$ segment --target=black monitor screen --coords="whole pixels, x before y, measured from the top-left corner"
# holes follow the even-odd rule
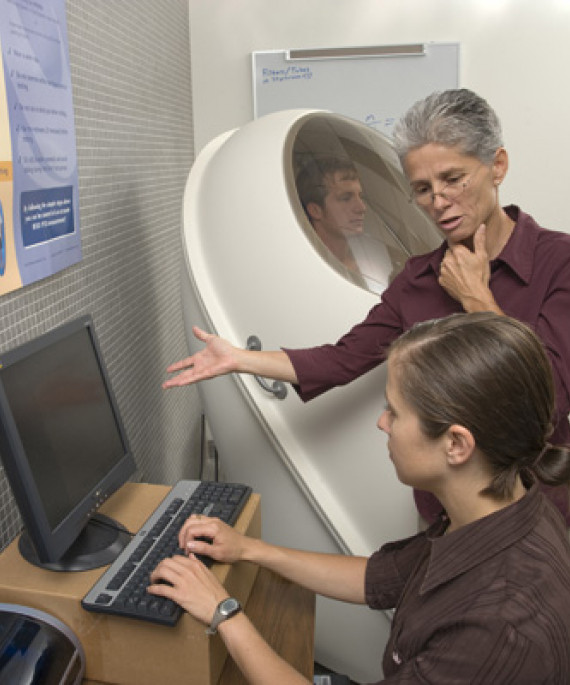
[[[124,448],[92,348],[87,329],[82,329],[67,338],[65,345],[52,345],[13,365],[3,373],[4,390],[9,398],[13,416],[51,528],[55,529],[73,508],[80,502],[123,455]]]
[[[90,317],[83,317],[0,356],[0,420],[2,460],[30,539],[43,561],[51,561],[70,546],[97,508],[134,470],[134,464],[100,353]]]

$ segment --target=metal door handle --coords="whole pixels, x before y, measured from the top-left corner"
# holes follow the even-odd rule
[[[263,378],[255,374],[254,376],[260,386],[266,391],[274,395],[277,399],[284,400],[288,393],[287,388],[283,382],[279,381],[274,381],[271,385]],[[248,350],[253,350],[258,351],[262,350],[262,345],[260,339],[254,335],[248,337],[246,346]]]

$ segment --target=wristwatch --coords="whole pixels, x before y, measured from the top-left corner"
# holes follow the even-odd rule
[[[211,623],[205,632],[209,635],[216,634],[218,626],[224,621],[232,617],[241,611],[242,609],[241,605],[237,599],[229,597],[220,602],[216,609]]]

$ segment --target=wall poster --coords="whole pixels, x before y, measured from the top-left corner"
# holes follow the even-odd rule
[[[81,260],[76,147],[65,8],[65,0],[0,0],[0,295],[47,277]]]

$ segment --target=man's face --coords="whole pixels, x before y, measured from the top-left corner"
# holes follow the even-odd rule
[[[324,178],[329,191],[325,198],[323,208],[315,203],[309,203],[308,210],[313,226],[336,237],[348,237],[360,234],[363,230],[366,207],[363,197],[362,187],[358,178],[349,178],[342,172],[337,172]]]

